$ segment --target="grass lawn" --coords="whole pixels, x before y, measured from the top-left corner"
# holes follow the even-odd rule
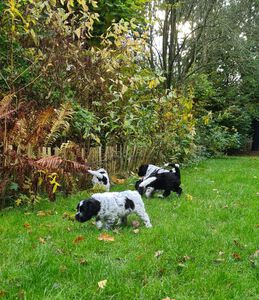
[[[183,193],[180,199],[173,195],[166,199],[155,198],[144,201],[153,226],[151,230],[139,226],[139,232],[135,233],[131,225],[131,220],[139,220],[136,216],[129,217],[129,226],[108,233],[114,237],[114,241],[107,242],[98,240],[100,233],[91,222],[80,224],[63,217],[64,212],[74,212],[78,201],[87,197],[87,191],[65,199],[61,198],[54,203],[43,201],[37,205],[33,211],[28,211],[24,208],[0,211],[0,299],[82,299],[86,300],[103,299],[131,299],[160,300],[167,297],[175,300],[188,299],[259,299],[259,221],[258,217],[259,187],[259,157],[230,157],[205,161],[195,166],[182,170],[182,181]],[[134,189],[133,179],[126,184],[113,187],[112,190]],[[107,280],[103,289],[99,287],[98,282]]]

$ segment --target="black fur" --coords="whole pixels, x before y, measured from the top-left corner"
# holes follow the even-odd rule
[[[99,177],[98,180],[100,182],[101,182],[106,185],[107,183],[107,177],[103,175],[104,176],[100,179]],[[99,172],[103,174],[105,172]]]
[[[171,192],[176,192],[178,196],[180,196],[182,192],[182,188],[180,187],[181,183],[181,179],[180,170],[178,166],[176,166],[176,164],[171,163],[167,166],[169,166],[175,169],[174,170],[170,170],[170,172],[158,173],[152,174],[148,177],[156,177],[156,180],[152,182],[145,187],[139,187],[140,183],[144,180],[139,180],[135,183],[135,187],[142,196],[149,187],[150,187],[154,189],[154,193],[156,190],[161,190],[165,192],[163,192],[163,196],[165,197],[169,196]],[[148,165],[142,165],[139,169],[139,176],[145,176],[148,168]]]
[[[80,204],[77,205],[77,214],[75,215],[75,219],[80,222],[85,222],[89,220],[93,217],[97,215],[100,210],[100,202],[92,198],[90,198],[88,199],[83,201],[83,205],[80,206]]]
[[[127,198],[126,197],[125,208],[126,209],[130,209],[134,210],[135,206],[134,202],[131,200]]]
[[[146,173],[149,165],[147,164],[143,164],[145,165],[141,165],[139,168],[138,172],[138,176],[142,177],[145,176]]]
[[[164,191],[163,196],[165,197],[169,196],[171,192],[175,192],[180,196],[182,192],[182,190],[180,186],[181,182],[180,179],[176,173],[169,172],[165,173],[157,174],[156,177],[157,179],[153,182],[146,186],[146,188],[151,187],[155,189],[156,190],[162,190]]]

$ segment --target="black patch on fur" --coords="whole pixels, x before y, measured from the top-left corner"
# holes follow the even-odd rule
[[[146,175],[147,170],[149,166],[148,164],[144,164],[143,166],[142,164],[139,168],[138,172],[138,176],[142,177]]]
[[[157,190],[163,190],[165,191],[163,195],[165,197],[169,196],[170,194],[170,192],[175,192],[179,195],[181,194],[182,190],[180,186],[181,182],[179,177],[176,173],[168,172],[164,172],[166,173],[157,174],[156,177],[157,179],[146,186],[146,190],[149,186],[150,187],[154,188],[155,192]]]
[[[100,171],[99,173],[103,174],[107,173],[105,171]]]
[[[97,215],[100,210],[100,202],[94,199],[95,198],[90,198],[88,199],[83,201],[83,205],[79,206],[78,204],[77,208],[79,214],[80,211],[81,215],[81,216],[78,214],[75,215],[76,220],[80,222],[84,222],[90,220],[92,217],[97,216]]]
[[[101,182],[105,185],[106,185],[108,181],[106,176],[102,175],[104,176],[101,178],[97,178],[99,182]],[[101,173],[101,172],[100,171],[100,173]]]
[[[126,209],[130,209],[134,210],[135,206],[134,202],[131,200],[127,198],[126,197],[125,208]]]

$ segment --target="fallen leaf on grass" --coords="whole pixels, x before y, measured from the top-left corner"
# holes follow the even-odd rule
[[[186,194],[186,198],[188,201],[192,201],[193,200],[193,196],[189,194]]]
[[[113,236],[111,236],[106,233],[103,233],[98,236],[98,240],[103,241],[110,241],[108,242],[113,241],[115,240]]]
[[[83,236],[78,236],[74,239],[73,243],[75,243],[75,244],[80,242],[85,239]]]
[[[85,265],[89,263],[88,262],[86,259],[82,258],[79,260],[79,262],[81,265]]]
[[[43,238],[39,237],[39,241],[41,244],[45,244],[46,242],[47,241]]]
[[[156,250],[154,257],[158,257],[157,258],[162,255],[164,251],[162,250],[158,250],[157,252]]]
[[[2,297],[6,295],[6,292],[4,290],[0,290],[0,297]]]
[[[54,211],[50,210],[45,210],[47,211],[39,211],[37,212],[37,216],[42,217],[52,215],[54,215]]]
[[[140,226],[140,222],[136,220],[133,220],[132,223],[132,227],[134,228],[138,228]]]
[[[235,260],[241,260],[241,258],[240,254],[236,253],[233,253],[232,256]]]
[[[31,228],[31,225],[27,222],[22,225],[26,228]]]
[[[70,221],[75,221],[75,217],[74,214],[68,212],[64,212],[63,215],[63,219],[66,219]]]
[[[121,184],[125,183],[125,179],[121,179],[116,177],[117,176],[111,176],[111,178],[112,182],[117,184]]]
[[[218,258],[213,261],[216,263],[222,263],[226,260],[222,258]]]
[[[135,229],[132,231],[136,234],[140,233],[139,232],[139,229]]]
[[[103,281],[99,281],[98,284],[99,288],[104,289],[107,283],[107,280],[101,280]]]

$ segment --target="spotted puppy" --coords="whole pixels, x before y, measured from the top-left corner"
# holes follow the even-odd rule
[[[132,213],[137,214],[144,223],[147,228],[152,227],[148,214],[146,213],[143,201],[141,197],[137,191],[129,191],[117,192],[111,192],[97,193],[92,195],[89,199],[83,200],[77,205],[77,212],[75,216],[75,219],[80,222],[85,222],[89,220],[94,217],[96,218],[96,225],[98,229],[104,228],[108,230],[118,221],[122,224],[126,224],[127,220],[127,216]]]
[[[99,184],[104,186],[107,192],[109,192],[110,188],[110,182],[109,178],[108,173],[105,169],[101,168],[95,171],[91,170],[88,170],[88,174],[89,172],[92,176],[93,175],[92,181],[93,185]]]

